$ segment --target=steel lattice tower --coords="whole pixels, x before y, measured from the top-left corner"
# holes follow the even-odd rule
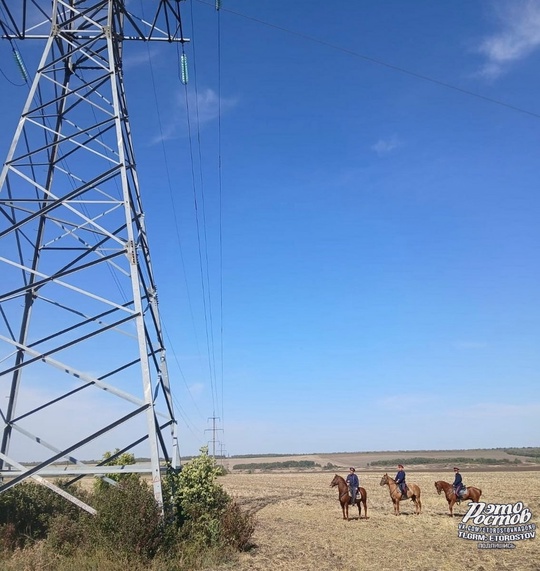
[[[128,12],[125,0],[0,0],[6,20],[2,22],[3,37],[8,40],[36,38],[46,43],[0,177],[0,388],[7,397],[0,405],[3,427],[0,455],[1,492],[31,477],[76,501],[46,478],[59,474],[77,479],[84,475],[123,472],[151,473],[156,500],[162,502],[161,475],[165,464],[179,466],[175,420],[164,345],[128,114],[122,67],[123,45],[126,40],[184,42],[178,0],[154,0],[148,4],[155,14],[149,23]],[[144,448],[151,465],[88,467],[82,462],[85,446],[102,444],[103,451],[120,449],[118,453]],[[17,454],[17,443],[35,446],[46,459],[31,468],[23,466]],[[60,435],[49,436],[48,425],[60,422],[67,409],[77,412],[77,426],[67,424]],[[38,11],[43,22],[30,28],[27,17],[31,10]]]

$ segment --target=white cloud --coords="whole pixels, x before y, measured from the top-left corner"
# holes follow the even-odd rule
[[[188,388],[190,394],[194,397],[201,395],[204,391],[206,386],[202,383],[192,383]]]
[[[495,78],[509,69],[510,64],[523,59],[540,47],[540,3],[536,0],[521,0],[512,2],[495,4],[496,17],[499,22],[499,30],[491,36],[484,38],[477,50],[486,56],[487,60],[479,72],[481,76],[488,78]]]
[[[389,138],[385,139],[381,138],[370,148],[374,151],[379,155],[387,154],[396,148],[400,145],[400,143],[396,135],[394,135]]]
[[[176,103],[176,109],[171,116],[169,121],[160,134],[152,139],[150,144],[156,144],[163,141],[176,139],[187,134],[188,125],[187,121],[186,104],[189,111],[189,117],[191,128],[194,129],[197,125],[202,126],[218,118],[220,113],[224,113],[231,109],[237,104],[237,100],[233,98],[220,98],[216,92],[208,88],[197,92],[193,89],[189,89],[187,93],[187,104],[184,90],[179,92]]]
[[[131,53],[123,55],[122,64],[124,71],[128,70],[137,69],[142,65],[148,65],[150,62],[158,57],[160,53],[157,49],[153,48],[155,49],[141,50],[136,53]]]

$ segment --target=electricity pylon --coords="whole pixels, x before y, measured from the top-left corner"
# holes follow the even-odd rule
[[[130,127],[122,69],[123,45],[126,40],[184,42],[178,0],[154,0],[144,3],[156,12],[149,22],[128,12],[125,0],[1,0],[3,37],[9,41],[43,39],[45,46],[0,177],[0,398],[0,412],[4,426],[0,449],[0,493],[31,477],[76,501],[46,478],[61,475],[78,479],[86,475],[131,472],[151,474],[156,501],[162,502],[161,476],[164,464],[179,467],[176,425],[156,293]],[[132,449],[151,461],[130,466],[93,467],[83,464],[85,449],[95,451],[98,445],[103,452],[113,449],[113,458]],[[28,468],[21,461],[37,451],[41,457],[38,464]],[[43,21],[36,25],[36,13]]]

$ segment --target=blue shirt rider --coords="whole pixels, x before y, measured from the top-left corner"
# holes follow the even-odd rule
[[[457,498],[461,497],[460,496],[460,492],[466,487],[463,484],[461,475],[458,467],[454,467],[455,478],[454,479],[453,486],[454,492]]]
[[[402,464],[398,464],[398,471],[394,480],[398,486],[403,495],[407,496],[407,489],[405,480],[406,478],[406,474],[404,470],[404,466]]]
[[[350,500],[350,505],[354,505],[356,500],[356,496],[358,491],[359,485],[359,481],[358,477],[355,472],[355,468],[350,466],[350,471],[346,478],[346,482],[348,486],[351,499]]]

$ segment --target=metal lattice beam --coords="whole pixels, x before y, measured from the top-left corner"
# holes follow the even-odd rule
[[[0,387],[8,392],[7,407],[0,409],[4,426],[0,449],[0,492],[23,480],[56,473],[52,465],[62,459],[77,467],[69,472],[80,475],[97,473],[79,460],[85,448],[120,429],[122,437],[131,436],[130,442],[114,442],[114,446],[123,450],[146,444],[151,465],[129,469],[151,474],[156,500],[162,502],[161,475],[164,460],[178,466],[176,427],[157,300],[130,127],[122,71],[122,47],[125,39],[184,42],[178,2],[154,1],[155,17],[149,23],[127,12],[124,0],[54,0],[50,15],[50,2],[26,1],[1,2],[7,16],[1,24],[5,39],[43,38],[45,47],[0,177]],[[66,426],[59,443],[48,435],[47,418],[60,421],[55,409],[68,403],[82,414],[77,427]],[[14,435],[38,445],[46,458],[32,469],[24,469],[12,448]],[[84,405],[89,402],[97,404],[96,419],[85,418]],[[29,28],[28,16],[32,8],[43,20]],[[108,417],[99,420],[104,409]],[[20,9],[15,18],[15,3]]]

